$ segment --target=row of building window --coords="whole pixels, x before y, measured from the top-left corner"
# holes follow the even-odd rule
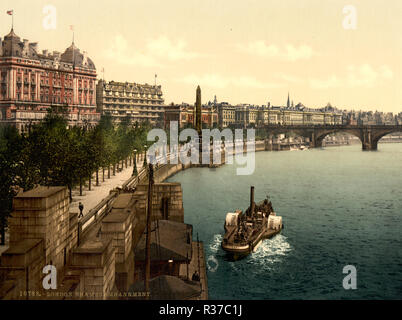
[[[112,103],[115,105],[121,105],[130,104],[130,105],[138,103],[143,104],[158,105],[162,105],[162,102],[155,101],[141,100],[135,100],[131,101],[107,101],[105,102]]]
[[[63,103],[72,104],[72,98],[70,97],[51,96],[47,95],[41,95],[40,97],[40,101],[43,102]],[[16,100],[19,101],[35,101],[36,96],[33,93],[29,98],[29,95],[25,94],[17,93],[16,96]],[[83,100],[80,96],[78,99],[78,104],[86,104],[91,104],[91,98],[90,101],[89,103],[87,98],[83,97]],[[5,99],[8,97],[6,95],[3,91],[0,95],[0,100]]]
[[[34,80],[37,73],[41,74],[41,79],[45,80],[49,80],[50,76],[52,76],[53,80],[57,79],[58,80],[64,79],[65,80],[70,80],[72,83],[73,77],[73,76],[74,75],[57,72],[50,72],[48,71],[38,72],[34,70],[30,69],[16,68],[17,74],[17,79],[20,80],[24,75],[26,79],[28,75],[31,74],[32,81],[33,80]],[[81,86],[83,82],[84,86],[84,87],[88,87],[92,89],[94,86],[94,80],[87,80],[85,77],[79,76],[74,77],[78,79],[79,86]],[[7,72],[2,72],[1,75],[2,78],[5,79],[7,75]]]
[[[131,107],[133,106],[128,106],[122,105],[117,108],[115,107],[117,106],[109,105],[104,105],[104,109],[115,110],[121,109],[138,110],[149,110],[149,108],[145,106],[135,106],[135,108]],[[152,108],[153,111],[160,111],[165,109],[161,106],[161,107]]]
[[[139,96],[152,99],[161,99],[162,95],[163,94],[151,94],[140,92],[126,93],[120,92],[113,92],[108,91],[104,92],[105,97],[106,96],[127,97],[139,97]]]

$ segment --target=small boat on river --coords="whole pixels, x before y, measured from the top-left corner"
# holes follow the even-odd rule
[[[283,229],[282,217],[276,215],[271,202],[268,198],[258,203],[254,203],[254,187],[251,187],[250,198],[250,206],[244,213],[240,210],[238,210],[233,213],[227,213],[224,227],[225,231],[225,234],[222,241],[222,247],[227,253],[235,255],[236,257],[243,256],[255,251],[264,239],[270,238],[279,233]]]

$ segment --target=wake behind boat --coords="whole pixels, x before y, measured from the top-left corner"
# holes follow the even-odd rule
[[[282,230],[283,226],[282,221],[282,217],[276,215],[273,209],[271,201],[268,198],[256,204],[254,201],[254,187],[251,187],[250,202],[250,206],[244,213],[239,210],[233,213],[227,213],[224,227],[225,229],[225,234],[222,243],[222,248],[227,252],[236,256],[246,255],[255,251],[264,239],[271,238]]]

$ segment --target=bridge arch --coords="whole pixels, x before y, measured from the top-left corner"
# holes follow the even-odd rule
[[[402,134],[402,130],[398,130],[392,129],[394,130],[385,130],[378,133],[374,135],[373,134],[372,143],[375,144],[377,150],[377,148],[378,142],[384,137],[392,133],[398,133],[398,132]]]
[[[358,137],[361,142],[363,142],[363,138],[361,133],[360,130],[348,129],[331,129],[327,130],[318,131],[313,142],[313,147],[322,147],[322,143],[326,136],[327,136],[334,133],[347,133],[354,136]]]

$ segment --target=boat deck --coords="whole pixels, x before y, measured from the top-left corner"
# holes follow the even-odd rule
[[[271,229],[267,229],[265,233],[264,234],[264,238],[267,239],[271,238],[275,235],[279,233],[282,229],[282,228],[278,230]]]

